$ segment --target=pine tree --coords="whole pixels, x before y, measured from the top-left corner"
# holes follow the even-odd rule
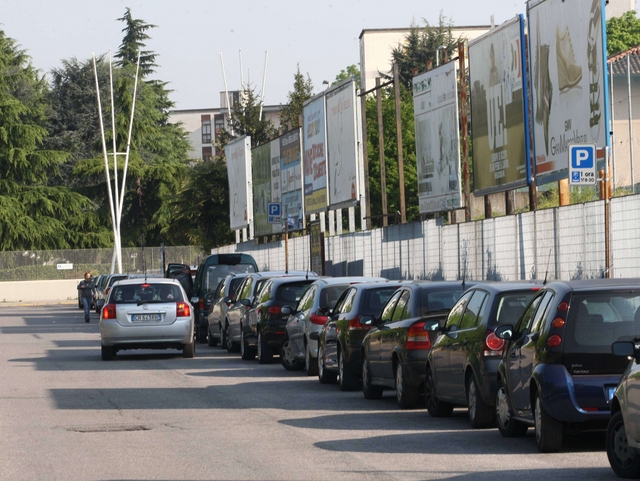
[[[300,127],[299,118],[302,113],[304,103],[313,96],[313,85],[308,73],[306,80],[300,71],[299,63],[294,77],[293,90],[287,94],[288,102],[286,105],[281,105],[280,114],[280,124],[283,130],[288,130]]]

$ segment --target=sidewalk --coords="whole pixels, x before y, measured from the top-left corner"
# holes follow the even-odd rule
[[[77,305],[78,300],[72,300],[56,301],[53,300],[49,301],[42,301],[34,302],[36,301],[14,302],[0,302],[0,308],[5,307],[30,307],[52,305]]]

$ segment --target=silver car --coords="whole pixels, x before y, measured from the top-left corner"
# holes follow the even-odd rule
[[[187,298],[184,290],[177,280],[160,278],[146,279],[141,278],[118,281],[114,284],[102,310],[100,319],[101,351],[103,360],[112,360],[117,351],[129,349],[182,349],[184,358],[193,358],[195,353],[193,309]]]

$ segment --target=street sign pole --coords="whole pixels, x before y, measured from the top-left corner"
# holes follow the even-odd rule
[[[605,244],[605,267],[604,278],[610,278],[611,263],[610,242],[610,212],[609,189],[609,170],[608,166],[609,160],[609,147],[607,146],[604,150],[604,158],[605,162],[603,183],[604,189],[604,202]]]

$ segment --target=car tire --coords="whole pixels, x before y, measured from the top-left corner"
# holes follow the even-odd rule
[[[466,392],[467,392],[468,410],[469,421],[473,429],[484,429],[492,427],[495,425],[495,415],[493,407],[486,404],[482,398],[479,387],[475,378],[472,374],[467,381]]]
[[[258,342],[257,340],[258,349],[257,353],[258,359],[259,364],[269,364],[272,362],[273,356],[267,344],[266,339],[262,335],[260,330],[258,330]]]
[[[362,386],[363,394],[365,398],[370,400],[375,399],[381,399],[383,394],[383,388],[380,386],[376,386],[371,384],[371,378],[368,360],[366,358],[363,354],[362,371]]]
[[[324,348],[319,345],[317,361],[318,371],[318,378],[321,384],[329,384],[337,382],[337,374],[332,372],[328,372],[326,369],[324,352]]]
[[[101,345],[101,357],[103,361],[109,361],[114,359],[115,355],[115,349],[113,346],[109,346]]]
[[[210,329],[208,328],[207,338],[208,344],[209,347],[213,347],[217,346],[218,342],[218,340],[212,336]]]
[[[199,343],[203,343],[207,342],[207,336],[208,326],[206,326],[198,324],[196,327],[196,339]]]
[[[220,341],[219,347],[222,349],[225,349],[226,343],[226,338],[223,325],[221,324],[223,323],[219,323]]]
[[[359,385],[359,377],[346,369],[344,357],[342,349],[338,349],[339,380],[339,386],[342,391],[354,391],[358,389]]]
[[[241,359],[246,361],[255,359],[255,350],[253,347],[249,346],[244,333],[244,329],[242,326],[241,331],[241,340],[240,344],[241,354]]]
[[[539,392],[536,392],[534,415],[536,434],[536,441],[540,452],[545,453],[557,452],[561,450],[563,433],[563,423],[549,415],[544,409],[542,405],[541,397]]]
[[[526,435],[528,429],[527,425],[514,419],[513,419],[507,390],[501,382],[499,382],[496,395],[495,408],[495,417],[497,426],[499,431],[503,436],[508,438],[515,437],[522,437]]]
[[[434,378],[432,368],[427,368],[425,386],[426,406],[429,413],[432,417],[446,417],[451,416],[454,408],[453,404],[439,400],[436,395]]]
[[[607,456],[612,469],[618,477],[625,478],[640,478],[640,451],[628,445],[627,437],[621,410],[612,415],[609,422],[606,433],[606,446]]]
[[[317,360],[312,357],[309,347],[307,343],[305,343],[305,368],[308,376],[313,376],[318,375],[318,367]]]
[[[183,350],[183,358],[194,358],[195,354],[195,341],[193,341],[189,344],[184,345]]]
[[[396,396],[398,404],[402,409],[412,409],[418,406],[419,391],[416,387],[408,385],[405,379],[401,363],[397,361],[396,372]]]
[[[225,326],[225,341],[226,339],[225,345],[227,352],[232,353],[236,351],[236,348],[230,335],[229,329],[229,325],[227,323]]]
[[[304,365],[301,361],[294,358],[292,350],[292,343],[287,336],[282,344],[280,352],[280,359],[283,366],[286,370],[291,371],[297,371],[303,369]]]

